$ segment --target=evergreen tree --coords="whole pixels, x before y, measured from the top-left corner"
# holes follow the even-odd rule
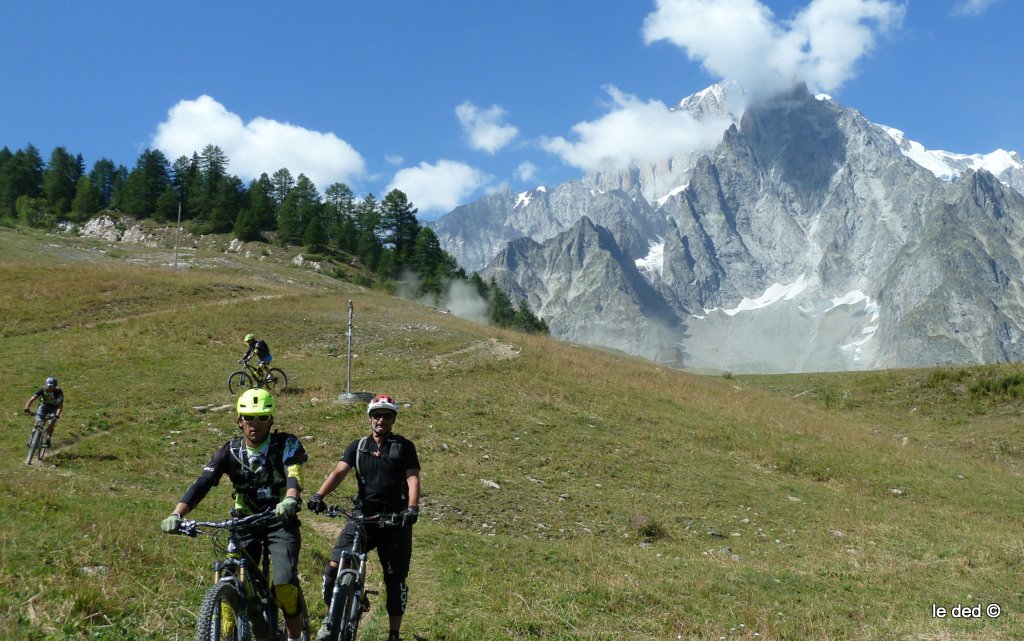
[[[194,153],[191,157],[183,155],[176,159],[172,167],[172,184],[177,193],[182,206],[182,220],[194,218],[192,208],[197,205],[197,199],[198,193],[193,194],[193,190],[199,190],[201,186],[201,178],[199,170],[199,161],[198,154]]]
[[[381,222],[378,200],[372,194],[368,194],[356,207],[356,254],[364,264],[372,271],[376,271],[381,255],[385,251],[379,234]]]
[[[283,204],[285,199],[291,190],[295,187],[296,183],[290,172],[287,168],[282,168],[274,172],[271,181],[272,188],[270,194],[278,208]]]
[[[305,175],[300,174],[295,185],[288,193],[279,209],[278,224],[278,239],[283,244],[299,245],[304,242],[306,229],[313,220],[320,217],[322,208],[319,194],[314,185]]]
[[[251,210],[247,208],[241,210],[235,222],[233,231],[235,236],[239,239],[246,242],[259,241],[264,240],[261,234],[260,221],[260,217]]]
[[[201,229],[208,232],[223,232],[232,229],[238,210],[231,211],[225,205],[224,195],[226,171],[228,160],[222,149],[217,146],[209,144],[195,157],[196,165],[196,174],[191,177],[191,181],[186,187],[190,212],[195,220],[201,223]]]
[[[324,199],[324,214],[329,238],[331,243],[340,250],[350,253],[354,253],[356,245],[355,222],[355,198],[348,185],[339,182],[331,185],[325,190]]]
[[[17,216],[17,199],[22,196],[33,198],[40,196],[42,191],[43,162],[38,150],[30,144],[24,149],[16,152],[4,162],[0,174],[0,217],[6,217],[13,218]]]
[[[304,235],[304,244],[310,252],[318,253],[323,251],[327,248],[328,236],[324,219],[322,215],[316,215],[308,223]]]
[[[492,278],[489,285],[490,292],[488,316],[492,323],[501,327],[509,327],[514,325],[516,315],[516,311],[512,304],[508,295],[497,285],[496,281]]]
[[[469,279],[470,284],[474,287],[479,296],[485,300],[489,300],[490,294],[490,288],[478,273],[474,272]]]
[[[99,195],[101,204],[101,209],[110,205],[112,196],[116,186],[118,185],[118,168],[112,160],[103,158],[95,162],[93,168],[89,174],[90,181]],[[121,170],[126,172],[122,166]]]
[[[71,209],[74,221],[82,221],[87,220],[103,208],[102,195],[88,176],[83,176],[78,179],[76,190]]]
[[[31,227],[45,229],[53,227],[58,222],[52,206],[46,197],[34,197],[26,195],[22,195],[17,198],[16,205],[17,220],[22,224]]]
[[[231,231],[240,211],[247,205],[248,195],[242,182],[238,177],[230,175],[220,177],[219,183],[216,189],[210,219],[210,230],[219,233]]]
[[[62,215],[70,211],[72,202],[76,194],[78,180],[83,172],[81,165],[81,157],[71,156],[64,147],[58,147],[53,150],[49,163],[43,172],[43,191],[57,215]]]
[[[549,328],[546,322],[535,315],[530,309],[526,299],[522,299],[519,303],[512,326],[516,329],[527,333],[544,334],[549,334]]]
[[[417,211],[409,202],[406,196],[402,191],[395,189],[388,193],[381,203],[381,228],[384,235],[382,240],[394,253],[396,270],[400,271],[411,262],[415,243],[420,230],[420,226],[416,216]]]
[[[154,213],[154,219],[162,222],[167,221],[177,221],[178,210],[180,202],[178,192],[174,189],[172,185],[168,185],[163,192],[159,195],[155,204]]]
[[[123,187],[114,193],[112,205],[127,213],[138,218],[148,218],[156,212],[158,198],[171,186],[170,177],[170,166],[164,154],[158,150],[146,150],[140,156],[135,167],[129,174]]]
[[[266,173],[262,173],[260,177],[250,183],[248,191],[248,207],[257,221],[261,230],[272,230],[277,228],[277,221],[276,204],[271,196],[273,185]]]
[[[444,251],[435,232],[430,227],[421,227],[417,236],[412,254],[412,260],[409,265],[420,277],[420,294],[429,293],[440,294],[445,281],[455,276],[458,267],[456,261],[451,255]]]

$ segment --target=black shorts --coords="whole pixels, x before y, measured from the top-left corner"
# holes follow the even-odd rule
[[[401,527],[378,527],[374,525],[362,526],[365,531],[364,547],[367,552],[376,549],[384,574],[390,578],[405,579],[409,571],[412,552],[412,524]],[[337,537],[330,559],[334,562],[339,562],[343,550],[350,550],[358,525],[349,522]]]

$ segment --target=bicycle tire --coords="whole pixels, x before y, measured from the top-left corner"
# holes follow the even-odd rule
[[[254,382],[249,373],[244,370],[239,370],[228,376],[227,383],[229,391],[233,394],[240,394],[243,390],[254,388]]]
[[[284,371],[278,368],[273,368],[269,370],[267,377],[264,380],[264,387],[273,394],[275,394],[287,388],[288,382],[287,376]]]
[[[43,430],[34,428],[27,447],[27,453],[25,461],[25,465],[31,465],[32,458],[40,447],[42,440]]]
[[[358,624],[358,617],[353,624],[351,620],[353,614],[360,614],[352,609],[355,602],[355,582],[352,574],[346,573],[338,579],[339,586],[328,613],[328,622],[331,634],[328,638],[332,641],[354,641],[356,628]]]
[[[244,600],[237,586],[232,583],[222,581],[211,587],[206,594],[201,605],[196,627],[196,641],[251,641],[251,631],[248,619],[244,616],[242,604]],[[225,605],[232,614],[232,625],[224,626]]]

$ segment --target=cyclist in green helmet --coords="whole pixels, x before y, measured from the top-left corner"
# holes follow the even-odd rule
[[[254,334],[250,333],[245,336],[244,341],[247,345],[247,351],[239,361],[239,363],[245,364],[254,353],[258,359],[257,370],[262,377],[268,370],[272,357],[268,344],[263,339],[257,339]]]
[[[232,513],[242,515],[271,510],[275,511],[280,520],[279,524],[269,529],[261,540],[252,541],[248,550],[252,558],[258,558],[262,544],[269,547],[273,577],[272,581],[277,600],[283,611],[289,640],[298,640],[302,633],[302,619],[305,603],[299,583],[297,566],[301,545],[300,523],[296,515],[301,508],[302,468],[308,457],[300,441],[294,435],[270,430],[274,424],[275,404],[273,396],[264,389],[249,389],[236,400],[237,422],[241,435],[230,440],[215,451],[195,482],[187,490],[168,517],[161,522],[161,529],[167,533],[176,533],[183,517],[198,505],[226,473],[233,484],[235,503]]]

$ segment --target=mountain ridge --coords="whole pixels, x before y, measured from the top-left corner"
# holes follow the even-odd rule
[[[584,260],[559,274],[536,248],[530,255],[545,266],[531,272],[525,255],[518,256],[517,269],[495,269],[497,258],[481,271],[529,302],[557,337],[612,347],[651,358],[667,340],[683,354],[682,365],[736,371],[793,371],[870,368],[1015,359],[1024,355],[1019,339],[1023,323],[1019,245],[1024,203],[1012,185],[982,169],[969,168],[952,180],[915,161],[897,135],[827,97],[810,95],[802,85],[790,91],[745,110],[737,123],[730,124],[715,149],[673,160],[687,184],[653,203],[644,195],[643,172],[622,174],[622,187],[603,192],[592,185],[610,179],[603,174],[517,198],[515,207],[533,208],[529,233],[524,233],[524,217],[513,210],[499,233],[487,237],[491,248],[519,233],[545,245],[567,242],[561,233],[582,216],[609,230],[622,252],[644,268],[640,273],[658,295],[658,304],[646,303],[648,339],[637,338],[645,319],[627,322],[629,336],[586,331],[586,323],[605,323],[591,312],[574,315],[548,294],[569,279],[580,281]],[[770,289],[803,280],[800,294],[778,302],[770,314],[760,308],[723,316],[708,313],[716,309],[739,309],[743,300],[759,300]],[[473,218],[454,215],[434,225],[444,244],[452,224],[458,222],[463,246],[477,248],[475,268],[486,253],[473,243]],[[631,271],[600,263],[609,283],[623,283]],[[475,210],[492,228],[509,210],[480,207]],[[850,298],[867,301],[842,313],[830,301]],[[641,309],[635,300],[617,309],[602,306],[607,315],[622,317],[627,309]],[[681,319],[671,335],[655,316]],[[600,279],[588,278],[594,302],[602,298]],[[970,259],[948,256],[950,247],[962,247]],[[932,301],[913,293],[923,283]],[[971,300],[969,313],[952,301]],[[987,276],[985,262],[994,264],[995,279]],[[946,274],[934,260],[945,255]],[[659,254],[661,269],[651,268]]]

